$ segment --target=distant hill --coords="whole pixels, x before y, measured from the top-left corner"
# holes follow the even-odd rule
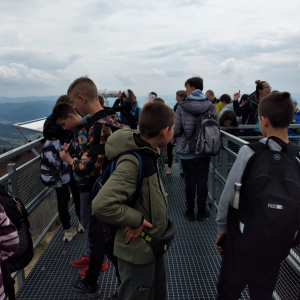
[[[33,102],[37,102],[41,101],[44,102],[51,101],[55,101],[60,97],[56,95],[51,95],[53,96],[38,96],[20,97],[13,98],[7,97],[0,97],[0,103],[16,103]]]

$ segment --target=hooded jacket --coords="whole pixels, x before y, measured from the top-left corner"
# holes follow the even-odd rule
[[[212,104],[202,92],[201,90],[197,89],[186,98],[185,101],[180,102],[176,111],[177,119],[176,117],[175,122],[174,137],[180,137],[180,140],[177,146],[177,154],[187,154],[191,153],[187,140],[190,140],[194,133],[196,128],[196,121],[197,117],[201,115],[207,111]],[[214,109],[214,113],[218,119],[217,108]]]
[[[230,110],[234,110],[233,107],[233,101],[231,102],[230,103],[225,105],[223,109],[219,112],[219,116],[221,116],[225,111]]]
[[[120,157],[117,161],[115,170],[94,199],[92,203],[92,214],[101,220],[118,225],[120,225],[115,238],[114,255],[121,259],[134,264],[146,264],[156,259],[148,242],[139,237],[126,246],[124,230],[127,226],[134,228],[140,227],[144,218],[153,225],[152,229],[144,227],[144,231],[154,238],[159,238],[164,235],[167,229],[168,220],[167,213],[167,203],[166,194],[158,172],[157,164],[157,160],[159,156],[159,148],[153,149],[150,144],[140,138],[138,131],[134,131],[130,129],[123,129],[116,132],[108,138],[105,148],[106,157],[110,160],[114,160],[121,154],[128,151],[137,151],[141,156],[143,163],[143,180],[142,184],[143,198],[143,203],[138,200],[133,208],[128,205],[128,199],[133,195],[137,188],[137,182],[140,168],[139,161],[136,157],[130,154],[126,154]]]
[[[214,98],[216,99],[212,102],[215,106],[218,112],[218,115],[222,109],[223,109],[223,107],[220,100],[216,98]]]

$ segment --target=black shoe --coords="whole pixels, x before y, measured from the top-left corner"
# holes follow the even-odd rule
[[[72,282],[72,286],[75,291],[80,293],[84,293],[91,299],[98,298],[100,295],[100,291],[98,288],[97,284],[92,286],[88,285],[85,284],[83,280],[84,279],[77,279]]]
[[[204,213],[198,212],[197,217],[197,221],[203,221],[209,218],[210,216],[210,214],[208,210],[207,209]]]
[[[184,173],[180,173],[180,175],[183,179],[184,177]]]
[[[114,295],[108,298],[103,299],[105,300],[118,300],[118,296],[117,291]]]
[[[185,211],[184,213],[184,217],[189,221],[194,221],[195,219],[194,213],[193,212],[189,212]]]

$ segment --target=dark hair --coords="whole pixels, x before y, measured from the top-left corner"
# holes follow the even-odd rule
[[[71,85],[69,86],[67,94],[71,97],[71,93],[74,97],[78,98],[79,94],[85,97],[89,100],[92,101],[96,99],[98,99],[98,93],[97,88],[94,82],[86,76],[87,77],[82,77],[75,79]]]
[[[154,97],[153,102],[157,102],[164,103],[165,105],[165,101],[161,98],[155,98]]]
[[[168,127],[171,128],[175,122],[176,114],[170,107],[160,102],[152,102],[144,106],[139,117],[139,128],[141,135],[149,138],[153,138],[157,136],[161,131],[163,129]]]
[[[248,99],[249,95],[247,94],[243,94],[240,100],[242,103],[242,101],[246,101]]]
[[[267,82],[265,81],[257,80],[255,81],[256,85],[256,91],[255,91],[257,98],[259,95],[259,90],[263,90],[264,86],[263,88],[263,83]]]
[[[188,79],[185,83],[185,88],[188,83],[191,87],[195,87],[195,89],[200,89],[202,92],[203,88],[203,80],[202,78],[197,76],[198,77],[193,77]]]
[[[104,105],[104,98],[100,95],[98,95],[98,99],[100,104],[101,104],[102,108]]]
[[[67,103],[62,102],[55,105],[52,112],[52,117],[54,121],[58,120],[64,120],[68,118],[68,114],[78,115],[77,111],[73,108],[73,106]]]
[[[231,102],[231,98],[230,95],[226,94],[224,94],[220,97],[220,101],[222,102],[226,102],[224,103],[228,104]]]
[[[72,103],[69,96],[67,95],[64,95],[60,96],[57,100],[55,104],[56,105],[60,103],[67,103],[71,105],[72,105]]]
[[[132,106],[137,105],[137,102],[136,97],[132,90],[128,89],[129,99]],[[127,98],[126,94],[125,93],[124,91],[122,94],[122,97]]]
[[[176,96],[177,95],[184,98],[184,101],[186,99],[187,95],[185,90],[180,90],[176,92]]]
[[[226,111],[222,113],[222,114],[219,118],[219,120],[220,126],[224,126],[224,122],[228,120],[231,121],[232,121],[231,126],[233,126],[237,127],[238,125],[236,113],[232,110],[226,110]]]
[[[155,95],[153,96],[157,97],[157,93],[153,92],[150,92],[150,94]]]
[[[279,92],[277,93],[270,94],[264,98],[259,103],[258,109],[258,113],[260,117],[262,116],[269,119],[270,122],[273,128],[287,128],[291,123],[294,117],[294,110],[289,92]]]

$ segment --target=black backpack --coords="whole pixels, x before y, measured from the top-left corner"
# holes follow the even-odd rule
[[[271,137],[267,139],[266,144],[260,142],[247,145],[255,152],[248,162],[245,169],[242,179],[242,185],[239,214],[240,223],[239,225],[243,238],[255,248],[267,255],[277,259],[284,259],[289,253],[291,248],[299,243],[300,230],[300,164],[299,155],[300,147],[292,143],[287,144],[275,137]],[[274,140],[283,148],[280,152],[271,150],[268,145],[270,139]]]
[[[216,107],[212,103],[208,110],[203,114],[197,117],[196,121],[196,125],[195,132],[192,137],[191,140],[187,140],[190,150],[194,153],[198,155],[205,156],[213,156],[217,155],[222,147],[220,127],[218,119],[218,115]]]

